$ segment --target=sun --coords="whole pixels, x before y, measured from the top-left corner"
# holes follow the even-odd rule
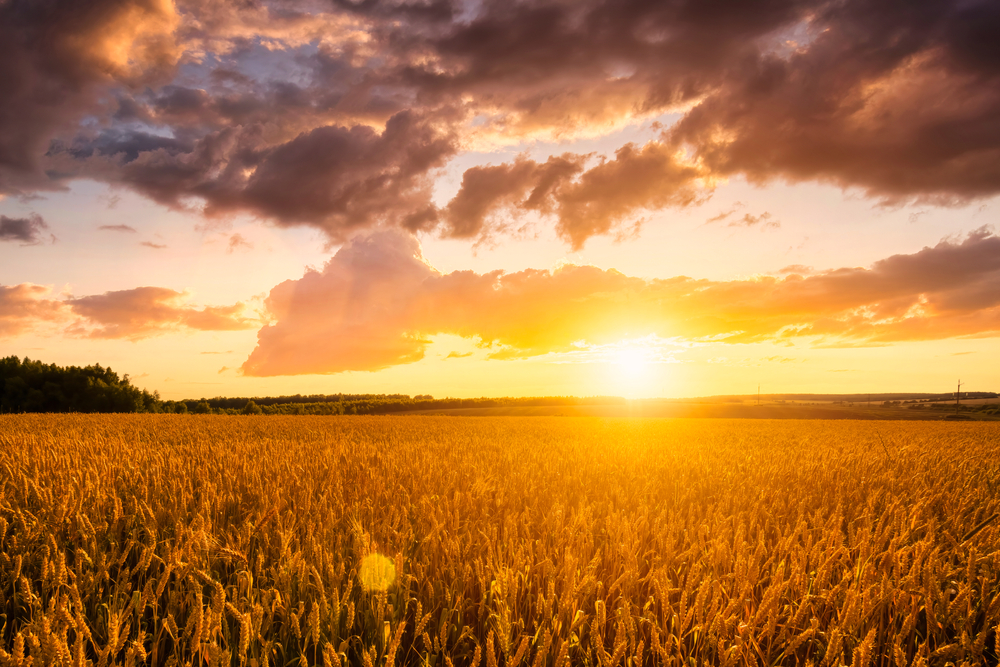
[[[649,355],[647,351],[639,347],[630,346],[619,350],[614,355],[613,362],[622,374],[631,377],[636,377],[644,375],[649,369]]]
[[[668,364],[677,363],[666,350],[664,343],[655,337],[648,336],[643,338],[626,339],[604,346],[600,353],[605,366],[602,391],[609,391],[626,398],[644,398],[662,395],[668,378],[667,373]]]
[[[629,398],[639,398],[654,393],[655,376],[654,369],[654,357],[652,351],[641,345],[630,344],[621,346],[609,356],[609,369],[612,375],[608,388],[613,388],[616,394]]]

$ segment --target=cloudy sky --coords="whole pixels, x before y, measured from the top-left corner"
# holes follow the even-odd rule
[[[0,0],[0,353],[64,364],[106,364],[167,398],[298,393],[430,393],[438,396],[593,394],[669,396],[764,392],[949,391],[961,377],[970,391],[1000,388],[1000,61],[1000,4],[988,0],[107,0]]]

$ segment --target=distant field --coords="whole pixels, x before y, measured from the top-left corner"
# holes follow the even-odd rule
[[[1000,423],[681,419],[361,417],[93,416],[0,416],[0,665],[298,665],[532,667],[675,665],[996,665],[1000,622]]]
[[[649,417],[662,418],[784,419],[921,420],[948,420],[955,412],[953,406],[934,408],[911,409],[906,406],[883,407],[879,405],[867,406],[863,404],[843,405],[828,402],[818,403],[788,402],[784,404],[764,404],[715,402],[638,400],[623,404],[568,406],[513,406],[486,408],[443,408],[402,412],[396,414],[452,416],[582,416],[609,418]],[[960,414],[971,420],[1000,421],[1000,412],[964,411]],[[977,406],[995,404],[996,398],[974,402]]]

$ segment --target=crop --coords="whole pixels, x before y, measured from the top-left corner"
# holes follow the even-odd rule
[[[571,665],[895,665],[996,664],[1000,595],[1000,427],[991,423],[716,420],[604,420],[585,418],[252,417],[156,415],[0,415],[0,665],[111,664],[380,667],[397,664],[443,667],[567,667]]]

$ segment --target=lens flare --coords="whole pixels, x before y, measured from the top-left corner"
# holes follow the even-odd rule
[[[364,589],[371,591],[383,591],[388,589],[393,583],[395,579],[395,566],[393,561],[387,557],[379,554],[370,554],[362,560],[359,570],[359,577]]]

